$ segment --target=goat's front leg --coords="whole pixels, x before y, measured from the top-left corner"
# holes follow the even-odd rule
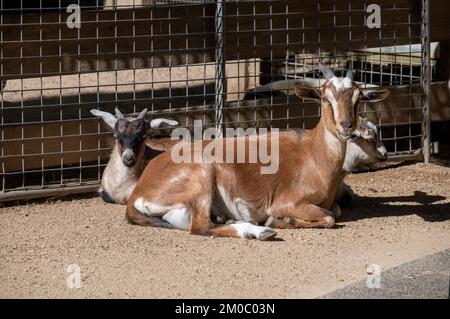
[[[276,228],[330,228],[334,226],[335,220],[335,211],[340,211],[339,206],[335,205],[332,211],[328,210],[312,204],[305,204],[297,207],[291,210],[281,209],[282,210],[271,209],[271,215],[266,222],[265,226]]]

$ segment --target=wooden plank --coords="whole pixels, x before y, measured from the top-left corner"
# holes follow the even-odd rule
[[[276,3],[271,6],[269,2],[258,2],[254,5],[247,2],[239,2],[227,3],[226,30],[226,37],[227,57],[234,56],[233,52],[238,48],[240,58],[247,58],[257,55],[266,58],[282,58],[286,55],[286,51],[299,52],[316,52],[319,47],[321,51],[347,51],[351,49],[356,50],[366,47],[375,47],[410,43],[409,33],[415,37],[415,42],[420,42],[420,5],[417,9],[417,1],[381,1],[383,29],[368,29],[365,25],[366,13],[364,9],[364,3],[352,3],[352,11],[348,13],[348,1],[337,1],[335,10],[332,2],[321,2],[319,7],[315,1],[301,1],[289,2],[289,10],[287,14],[284,0]],[[253,12],[257,13],[256,17],[251,16]],[[239,25],[239,34],[235,31]]]
[[[367,104],[367,114],[371,120],[384,125],[396,125],[407,124],[412,122],[416,122],[420,123],[422,118],[422,100],[420,85],[414,85],[412,86],[402,86],[389,88],[391,92],[390,96],[385,100],[379,103],[371,104]],[[450,93],[447,82],[435,82],[431,84],[430,101],[430,110],[431,120],[434,122],[450,120]]]
[[[204,7],[198,6],[174,7],[169,10],[165,7],[148,7],[133,9],[90,11],[82,11],[81,29],[69,29],[66,25],[67,13],[42,13],[42,20],[38,14],[23,15],[22,22],[20,16],[11,15],[3,16],[1,28],[2,38],[1,46],[2,56],[0,63],[2,79],[24,77],[34,77],[38,76],[137,68],[162,67],[209,62],[213,60],[215,43],[214,33],[210,33],[214,28],[214,16],[210,13],[214,8],[210,5],[204,6],[207,17],[203,17]]]
[[[51,167],[56,167],[72,165],[77,165],[84,162],[92,162],[107,159],[110,153],[108,149],[112,144],[112,134],[97,135],[98,127],[98,119],[89,119],[80,121],[54,122],[42,124],[32,124],[22,127],[18,125],[16,126],[3,127],[2,131],[4,138],[3,143],[4,157],[0,158],[2,165],[1,173],[24,171],[40,169]],[[99,142],[103,150],[97,150]],[[101,132],[108,132],[105,128]]]
[[[450,20],[448,16],[450,12],[450,1],[431,1],[430,4],[431,26],[431,35],[432,41],[446,42],[450,41]]]
[[[233,101],[242,100],[247,92],[256,87],[260,85],[261,69],[261,59],[245,59],[247,60],[227,61],[225,66],[226,86],[226,101]]]

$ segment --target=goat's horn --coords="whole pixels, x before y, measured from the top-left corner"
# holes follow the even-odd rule
[[[348,70],[346,75],[346,79],[347,78],[351,80],[353,80],[354,76],[354,72],[352,70]]]
[[[329,80],[334,77],[335,77],[335,74],[329,68],[325,66],[320,62],[319,63],[319,69],[323,74],[325,78],[325,79]]]
[[[115,112],[117,119],[122,119],[126,118],[124,116],[116,106],[115,111]]]
[[[147,114],[147,110],[148,111],[146,107],[145,109],[140,112],[137,118],[138,119],[144,119],[146,114]]]
[[[160,118],[156,119],[155,119],[150,122],[150,127],[153,128],[157,128],[163,123],[165,123],[171,126],[175,126],[179,124],[178,123],[177,121]]]

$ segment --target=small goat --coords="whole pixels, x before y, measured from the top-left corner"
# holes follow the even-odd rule
[[[377,162],[386,160],[387,156],[387,151],[380,138],[379,137],[378,130],[375,124],[367,119],[359,117],[357,124],[357,128],[352,135],[352,138],[347,143],[347,147],[346,154],[342,171],[340,187],[338,188],[335,201],[342,207],[348,207],[353,197],[353,191],[343,182],[345,177],[350,173],[361,167],[373,164]]]
[[[145,140],[152,130],[159,127],[163,123],[170,125],[177,125],[178,122],[164,119],[155,119],[149,122],[144,119],[148,109],[144,109],[137,117],[126,117],[116,108],[116,115],[94,109],[90,110],[93,115],[101,117],[108,126],[112,128],[114,132],[115,144],[107,165],[103,173],[101,184],[99,191],[100,195],[105,202],[109,203],[126,204],[134,188],[146,165],[145,152]]]
[[[265,139],[265,143],[279,143],[279,170],[273,174],[261,174],[262,162],[240,164],[203,162],[190,164],[173,162],[169,152],[162,153],[149,163],[134,190],[127,205],[126,216],[130,223],[146,226],[176,227],[197,235],[254,238],[264,240],[275,236],[273,229],[254,225],[266,222],[266,226],[282,228],[325,227],[333,227],[335,220],[335,216],[340,214],[340,207],[334,203],[336,192],[341,179],[347,143],[355,128],[357,107],[360,101],[371,102],[380,101],[388,96],[389,91],[360,89],[353,81],[351,72],[344,78],[337,78],[332,71],[322,67],[326,80],[320,89],[296,85],[295,90],[297,95],[302,98],[321,102],[321,119],[315,128],[300,134],[295,131],[283,131],[276,136],[272,133],[260,136],[252,136],[224,139],[226,145],[236,145],[239,140],[245,142],[245,148],[251,150],[253,139]],[[235,220],[244,222],[230,225],[216,225],[211,222],[211,210],[223,220]],[[157,180],[151,177],[157,174],[161,177]],[[208,141],[195,143],[207,145]]]

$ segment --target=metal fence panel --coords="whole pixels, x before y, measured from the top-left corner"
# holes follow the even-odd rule
[[[83,0],[75,1],[49,0],[12,2],[2,0],[0,28],[1,108],[1,201],[49,194],[91,191],[98,185],[112,145],[112,133],[88,111],[93,108],[112,112],[116,106],[124,113],[136,113],[147,107],[151,116],[164,116],[178,120],[182,126],[192,127],[194,119],[202,119],[204,127],[229,127],[312,128],[320,115],[317,105],[303,102],[294,95],[292,89],[280,88],[277,84],[297,81],[319,85],[318,60],[332,66],[339,75],[352,68],[356,74],[355,78],[362,86],[389,87],[392,93],[389,102],[363,106],[359,112],[381,126],[381,134],[391,156],[415,154],[422,149],[422,139],[429,143],[429,117],[427,105],[430,81],[435,74],[436,64],[433,48],[429,46],[428,1],[423,0],[423,11],[419,12],[406,0],[379,1],[381,16],[380,27],[371,17],[376,8],[368,1],[335,0],[331,1],[282,0],[266,1],[215,1]],[[67,9],[73,3],[80,7],[80,27],[69,28],[68,20],[73,22],[73,11]]]

